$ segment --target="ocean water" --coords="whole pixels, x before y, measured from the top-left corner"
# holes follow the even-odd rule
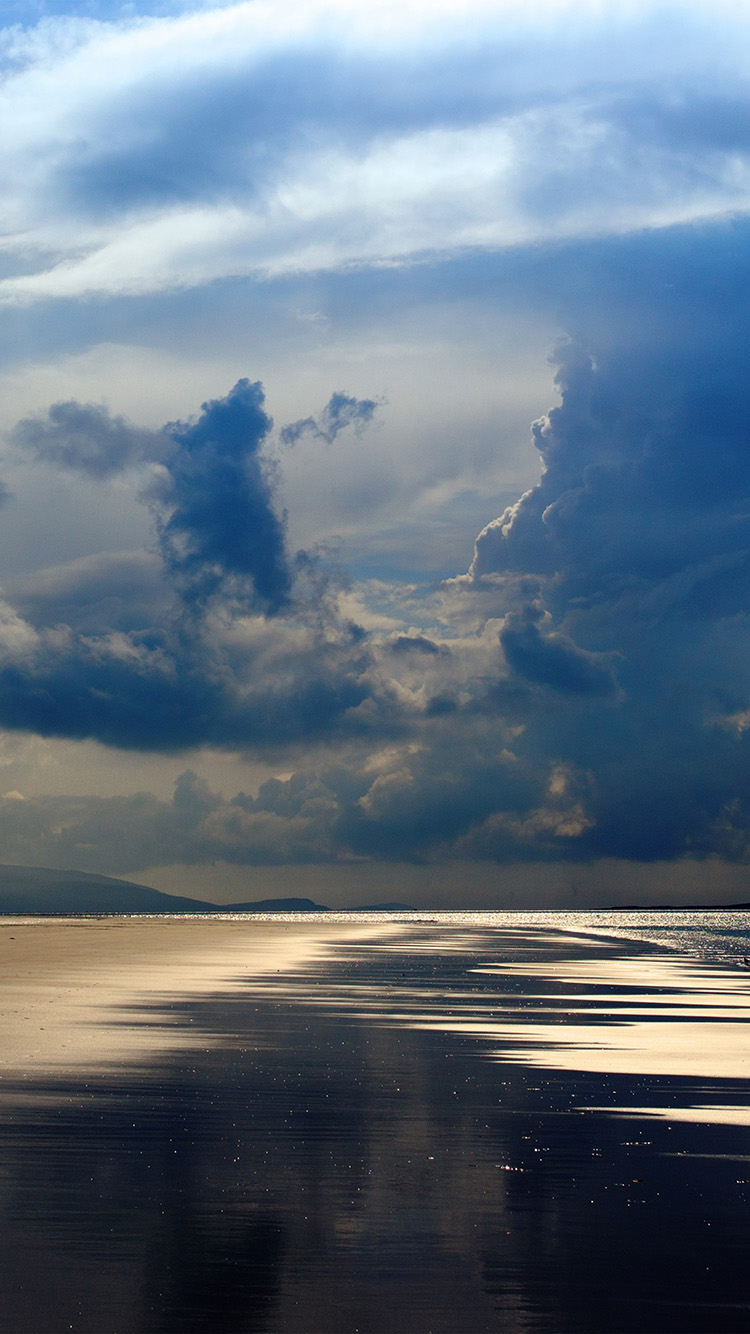
[[[310,921],[423,924],[470,929],[488,927],[509,930],[543,929],[643,941],[710,961],[743,964],[743,958],[750,957],[750,911],[676,909],[672,910],[524,911],[431,911],[385,912],[268,913],[248,914],[219,913],[211,915],[226,920]]]

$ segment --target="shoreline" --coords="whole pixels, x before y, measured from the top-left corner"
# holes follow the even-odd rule
[[[707,1080],[742,1079],[750,1075],[750,1058],[744,1040],[750,1018],[750,975],[732,964],[703,961],[658,942],[588,930],[539,926],[496,927],[469,913],[459,922],[390,920],[322,915],[315,917],[93,917],[0,919],[0,1081],[71,1069],[111,1072],[195,1045],[196,1035],[179,1018],[185,1006],[213,996],[219,1004],[253,996],[304,1006],[326,993],[326,973],[344,949],[416,957],[423,951],[451,950],[466,957],[467,978],[490,988],[491,1008],[476,1004],[477,996],[452,997],[449,1013],[442,1013],[438,997],[414,995],[399,977],[384,990],[363,992],[359,1011],[356,987],[341,997],[331,988],[327,1003],[342,1016],[435,1031],[473,1040],[495,1060],[520,1060],[535,1068],[641,1075],[703,1075]],[[469,959],[474,941],[485,938],[503,950],[503,960]]]

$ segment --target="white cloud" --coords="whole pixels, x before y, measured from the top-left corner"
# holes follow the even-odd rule
[[[499,248],[569,237],[613,234],[746,210],[750,201],[750,146],[705,142],[697,125],[683,125],[677,140],[661,124],[663,110],[714,87],[731,105],[742,99],[743,58],[733,28],[738,11],[728,4],[713,36],[703,31],[700,7],[682,6],[681,32],[640,67],[668,20],[643,5],[497,4],[416,3],[370,10],[328,0],[319,4],[246,4],[176,17],[103,24],[52,22],[5,44],[11,67],[0,92],[5,145],[0,150],[2,225],[9,268],[0,284],[0,302],[13,303],[88,295],[141,294],[201,285],[240,274],[263,278],[409,260],[427,253]],[[648,103],[645,117],[622,106],[626,95]],[[553,41],[554,18],[560,20],[560,46]]]

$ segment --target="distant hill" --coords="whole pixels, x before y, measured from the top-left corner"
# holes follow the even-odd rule
[[[305,898],[269,899],[238,904],[219,905],[187,897],[166,894],[149,887],[110,877],[73,871],[65,871],[43,868],[0,865],[0,914],[27,915],[68,915],[112,913],[143,914],[160,913],[213,913],[225,911],[254,912],[285,911],[329,911],[325,907]]]
[[[160,914],[243,912],[329,912],[329,908],[304,897],[277,898],[226,904],[218,904],[188,897],[166,894],[150,887],[110,877],[80,872],[8,865],[0,865],[0,915],[30,915],[61,916],[85,914]],[[409,905],[397,903],[381,903],[353,909],[360,912],[389,911],[411,911]]]

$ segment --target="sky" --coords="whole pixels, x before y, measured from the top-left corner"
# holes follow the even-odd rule
[[[346,0],[259,0],[229,5],[8,2],[0,38],[0,236],[0,862],[95,871],[223,902],[305,893],[332,906],[398,899],[426,908],[591,907],[631,903],[750,901],[750,56],[748,3],[569,3],[565,0],[388,0],[372,9]]]

